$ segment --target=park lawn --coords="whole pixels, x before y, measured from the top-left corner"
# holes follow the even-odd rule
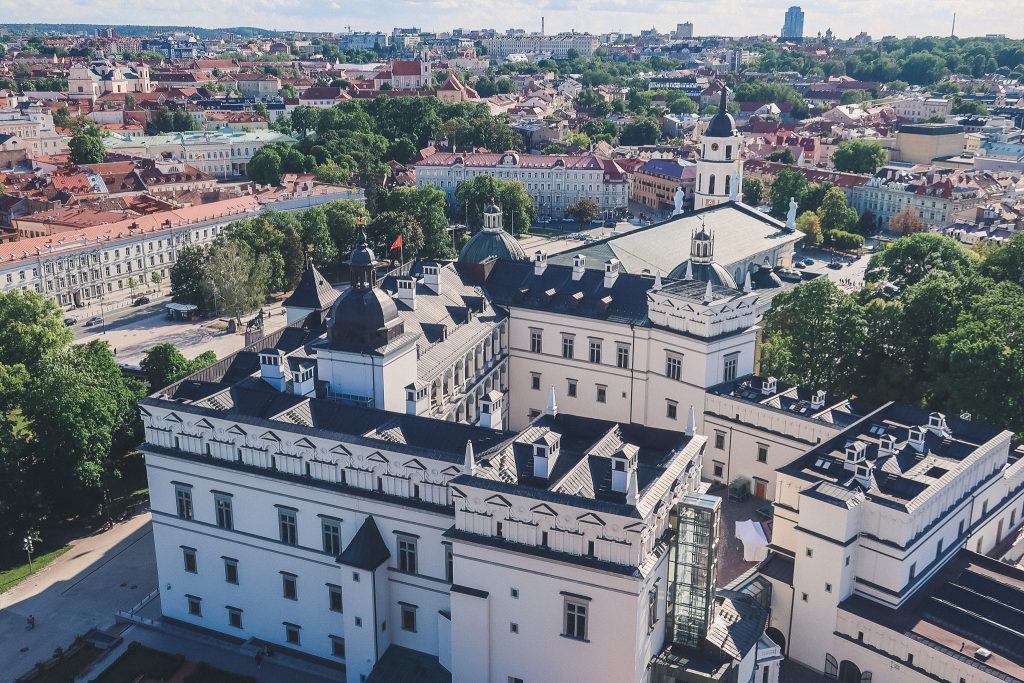
[[[9,590],[29,576],[29,566],[26,555],[24,564],[0,568],[0,593]],[[32,560],[32,573],[37,572],[70,549],[70,545],[64,545],[57,548],[36,556]]]
[[[103,672],[93,680],[93,683],[132,683],[142,676],[161,680],[170,678],[186,661],[183,656],[165,653],[134,642],[128,645],[128,649]]]
[[[216,668],[204,662],[200,662],[196,667],[194,671],[185,678],[185,683],[256,683],[256,679],[252,677],[235,674]]]
[[[100,655],[101,651],[93,645],[85,644],[76,652],[63,658],[52,667],[30,679],[31,683],[66,683],[74,678]]]

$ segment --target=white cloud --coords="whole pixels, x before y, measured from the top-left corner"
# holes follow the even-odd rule
[[[164,0],[154,3],[129,2],[125,0],[0,0],[0,16],[6,22],[52,22],[166,24],[212,27],[244,26],[315,31],[340,31],[350,25],[357,30],[389,30],[395,26],[417,25],[427,30],[484,27],[503,29],[512,26],[539,30],[541,14],[549,31],[574,30],[597,32],[620,31],[636,32],[654,26],[665,32],[681,21],[692,21],[698,34],[739,35],[776,34],[781,27],[784,13],[793,0],[737,0],[731,4],[691,0],[578,0],[572,3],[555,0],[516,3],[499,0],[382,0],[375,2],[335,1],[315,4],[304,0],[227,0],[201,5],[193,0]],[[948,35],[953,15],[957,11],[957,35],[1003,33],[1013,37],[1024,37],[1024,13],[1013,9],[1017,1],[976,0],[968,6],[957,0],[885,0],[804,0],[805,30],[809,35],[831,28],[840,36],[850,36],[863,30],[873,35]]]

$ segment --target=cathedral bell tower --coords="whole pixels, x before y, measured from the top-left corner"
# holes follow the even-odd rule
[[[742,138],[735,125],[734,119],[727,111],[727,88],[724,82],[719,82],[721,93],[719,111],[711,120],[701,139],[701,157],[697,163],[697,182],[693,206],[697,210],[713,206],[728,201],[739,201],[742,193],[742,165],[741,152]]]

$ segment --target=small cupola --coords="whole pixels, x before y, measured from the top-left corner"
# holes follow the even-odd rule
[[[625,494],[628,486],[630,473],[636,470],[637,462],[637,453],[635,448],[628,446],[624,446],[611,456],[611,489],[613,492]]]
[[[614,258],[605,262],[604,281],[604,288],[611,288],[615,283],[618,277],[620,269],[620,261]]]
[[[928,429],[931,433],[937,436],[944,436],[948,435],[948,430],[945,415],[936,411],[929,414]]]
[[[290,374],[284,353],[278,349],[274,348],[267,348],[259,353],[260,367],[260,378],[278,391],[285,391],[287,387],[287,382]]]
[[[896,447],[896,440],[891,434],[882,434],[879,438],[879,456],[888,456],[894,454]]]
[[[824,390],[816,390],[812,395],[810,401],[812,408],[819,410],[824,407],[825,403],[826,394]]]
[[[909,428],[908,433],[908,442],[913,448],[919,452],[923,451],[925,447],[925,429],[919,426],[914,426]]]
[[[864,462],[866,458],[866,444],[861,441],[852,441],[846,444],[845,450],[846,462],[852,464],[859,464]]]
[[[584,275],[586,268],[586,256],[582,254],[579,254],[573,257],[572,276],[572,281],[579,281]]]
[[[539,250],[535,252],[533,260],[534,264],[534,274],[538,276],[543,275],[547,267],[547,254],[543,251]]]
[[[764,379],[762,383],[762,394],[766,396],[776,393],[777,389],[777,379],[773,377],[769,377]]]

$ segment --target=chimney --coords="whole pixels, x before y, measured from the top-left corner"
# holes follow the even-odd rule
[[[626,504],[634,506],[638,503],[638,486],[636,469],[635,468],[629,471],[628,482],[626,492]]]
[[[299,367],[298,371],[292,375],[292,393],[299,396],[315,396],[315,364],[307,361],[302,363]]]
[[[401,278],[396,281],[397,287],[397,292],[398,300],[403,303],[411,310],[416,310],[416,305],[415,280],[411,278]]]
[[[822,390],[818,390],[814,392],[811,398],[811,404],[812,408],[818,409],[822,409],[824,406],[826,393]]]
[[[619,274],[620,261],[617,259],[611,259],[605,262],[604,287],[607,288],[611,288],[616,281]]]
[[[268,348],[260,352],[259,356],[260,360],[260,378],[279,391],[285,391],[289,372],[283,352],[277,349],[272,348]]]
[[[577,255],[573,258],[572,279],[574,281],[579,281],[585,272],[585,268],[586,256],[581,254],[582,255]]]
[[[776,393],[777,389],[777,379],[773,377],[769,377],[764,379],[762,385],[762,394],[767,396]]]
[[[483,397],[480,402],[480,417],[479,426],[490,429],[501,430],[503,425],[502,414],[503,395],[498,390],[492,390]]]
[[[547,253],[539,250],[534,253],[534,274],[537,276],[543,275],[547,266]]]
[[[435,294],[440,294],[440,277],[439,272],[440,268],[437,264],[432,263],[423,265],[423,284]]]
[[[417,381],[406,386],[406,414],[413,415],[425,415],[429,407],[429,386]]]

